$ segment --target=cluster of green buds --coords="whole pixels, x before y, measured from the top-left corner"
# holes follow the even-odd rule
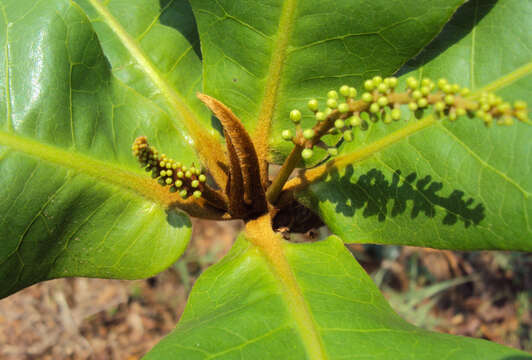
[[[376,76],[363,82],[364,91],[357,100],[357,89],[346,85],[341,86],[338,90],[329,90],[324,108],[320,109],[318,100],[314,99],[309,100],[308,109],[313,112],[316,122],[312,128],[302,129],[300,124],[302,115],[298,109],[291,110],[289,117],[296,125],[295,136],[290,129],[282,131],[282,138],[302,147],[301,155],[303,159],[309,159],[313,154],[312,148],[316,145],[326,148],[332,157],[339,151],[334,147],[328,147],[320,140],[322,136],[329,134],[341,134],[344,141],[349,142],[354,139],[353,130],[358,129],[363,131],[369,129],[369,123],[381,120],[385,125],[400,120],[402,116],[400,107],[405,104],[416,118],[421,118],[425,110],[432,108],[438,119],[448,118],[451,122],[462,116],[476,117],[481,119],[486,126],[496,125],[512,125],[515,119],[526,123],[528,114],[526,102],[517,101],[512,104],[491,93],[472,94],[469,89],[450,83],[445,79],[440,79],[435,82],[428,78],[418,79],[411,77],[406,78],[406,91],[397,92],[398,80],[395,76],[384,78]]]
[[[149,145],[145,136],[140,136],[133,142],[132,149],[134,155],[146,172],[151,172],[152,179],[156,179],[161,186],[169,186],[169,191],[173,193],[178,192],[181,197],[185,198],[191,195],[196,198],[200,198],[206,182],[206,177],[199,168],[192,166],[189,168],[180,163],[175,161],[164,154],[159,154],[156,148]]]

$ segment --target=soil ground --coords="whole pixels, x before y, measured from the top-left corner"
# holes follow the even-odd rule
[[[185,306],[188,293],[194,281],[203,270],[223,256],[229,249],[242,225],[238,222],[218,223],[206,221],[195,221],[192,242],[184,257],[172,267],[155,277],[145,280],[129,281],[78,278],[53,280],[33,286],[0,301],[0,360],[60,359],[138,359],[174,328]],[[350,249],[401,315],[417,325],[444,332],[488,339],[502,344],[532,352],[532,255],[501,252],[483,252],[463,253],[411,247],[387,247],[352,245]]]

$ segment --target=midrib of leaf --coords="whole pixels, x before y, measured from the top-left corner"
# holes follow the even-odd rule
[[[117,37],[119,38],[124,46],[138,64],[142,70],[160,90],[167,100],[173,113],[173,116],[178,122],[181,115],[185,120],[180,123],[186,128],[194,142],[194,146],[200,157],[212,174],[219,185],[224,185],[227,179],[225,173],[219,166],[226,163],[222,144],[218,141],[200,126],[197,120],[197,115],[192,111],[178,92],[164,80],[156,67],[151,62],[137,43],[99,0],[89,0],[90,3]]]
[[[368,145],[350,153],[339,156],[318,167],[308,170],[287,182],[282,190],[291,191],[300,191],[323,177],[330,172],[339,170],[351,164],[362,161],[371,157],[386,148],[404,139],[439,122],[431,115],[402,128]],[[493,91],[498,90],[532,73],[532,61],[480,89],[471,95],[472,98],[485,91]],[[530,195],[525,190],[509,177],[492,167],[488,165],[486,168],[493,171],[514,186],[525,195]],[[480,158],[468,148],[466,149],[480,162]],[[481,161],[484,166],[487,163]]]
[[[284,0],[277,31],[277,37],[274,43],[272,55],[267,74],[267,80],[262,101],[259,110],[257,127],[253,135],[253,139],[261,164],[261,169],[263,176],[266,172],[265,165],[265,161],[268,157],[268,142],[272,119],[276,104],[279,90],[281,76],[286,58],[288,45],[292,34],[297,0]]]
[[[300,335],[309,359],[314,360],[324,360],[328,359],[321,335],[311,313],[308,305],[304,298],[300,288],[288,262],[284,254],[280,235],[273,232],[269,214],[255,220],[249,221],[246,225],[245,233],[249,241],[254,245],[258,247],[272,268],[274,273],[281,284],[282,294],[288,310],[293,317],[297,327],[297,331]]]
[[[157,204],[167,207],[177,203],[182,210],[189,211],[198,210],[196,205],[188,201],[183,200],[174,194],[169,193],[167,188],[161,187],[149,177],[142,176],[120,166],[115,164],[94,159],[85,155],[46,144],[42,143],[10,133],[4,131],[0,131],[0,144],[38,159],[53,163],[72,170],[76,172],[84,174],[133,193]]]

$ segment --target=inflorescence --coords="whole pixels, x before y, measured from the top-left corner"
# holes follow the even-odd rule
[[[191,195],[195,198],[200,198],[205,188],[206,177],[201,170],[193,165],[190,168],[169,158],[164,154],[159,154],[156,148],[149,145],[145,136],[140,136],[134,142],[132,146],[133,153],[140,163],[142,168],[143,166],[147,172],[151,172],[152,179],[158,179],[158,183],[162,186],[169,186],[169,191],[173,193],[178,192],[181,197],[186,198]]]
[[[291,141],[302,148],[301,157],[308,160],[313,154],[312,148],[316,145],[326,148],[331,156],[337,155],[338,151],[336,147],[328,147],[319,139],[326,134],[341,134],[344,141],[349,142],[353,140],[353,131],[358,128],[362,130],[367,130],[370,122],[376,122],[380,120],[384,123],[388,124],[401,119],[402,115],[400,107],[405,104],[416,118],[421,118],[425,110],[432,108],[438,119],[446,118],[453,122],[459,117],[466,116],[480,118],[487,127],[493,124],[511,126],[515,119],[526,123],[528,114],[527,105],[524,101],[517,101],[511,104],[493,93],[485,92],[478,95],[471,94],[470,90],[450,83],[445,79],[440,79],[435,82],[428,78],[418,79],[411,77],[406,79],[406,92],[395,92],[399,80],[395,77],[384,78],[377,76],[365,81],[363,85],[364,91],[357,100],[357,89],[346,85],[340,86],[339,91],[333,90],[328,91],[325,109],[320,109],[318,100],[312,98],[308,103],[308,109],[314,113],[316,123],[312,128],[302,129],[300,123],[302,116],[300,110],[295,109],[290,112],[289,117],[296,125],[296,131],[295,136],[291,130],[284,130],[281,135],[284,140]]]

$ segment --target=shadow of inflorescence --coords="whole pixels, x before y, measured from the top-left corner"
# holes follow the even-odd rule
[[[383,172],[375,168],[359,176],[356,183],[352,182],[354,170],[350,165],[341,178],[337,172],[333,172],[331,181],[341,187],[343,194],[347,192],[350,202],[338,201],[331,196],[328,200],[336,203],[336,211],[350,217],[354,216],[357,210],[361,210],[364,217],[376,216],[380,222],[385,221],[388,216],[395,217],[404,213],[409,209],[411,218],[417,218],[420,214],[432,218],[440,211],[445,211],[445,215],[442,221],[444,225],[453,225],[460,221],[466,228],[472,225],[477,225],[485,216],[483,203],[477,203],[471,198],[464,198],[464,191],[456,189],[445,197],[438,194],[444,187],[441,182],[432,181],[432,177],[428,175],[422,177],[413,172],[404,177],[399,169],[393,172],[391,181],[387,180]],[[323,192],[320,196],[326,196],[327,192]]]

